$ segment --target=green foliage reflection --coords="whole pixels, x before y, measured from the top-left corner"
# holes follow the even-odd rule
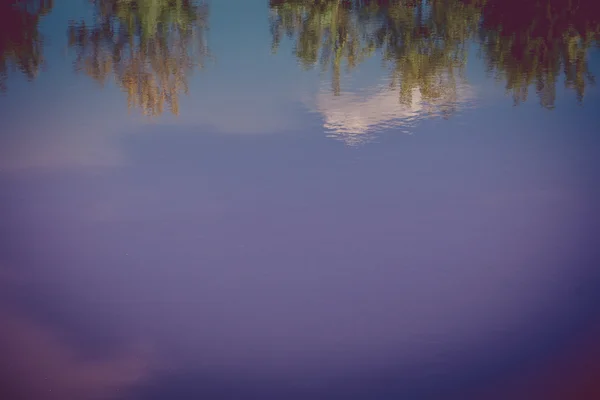
[[[548,109],[554,107],[557,85],[561,76],[566,87],[575,91],[578,100],[582,102],[586,86],[595,83],[587,62],[589,50],[597,45],[600,32],[600,7],[595,0],[358,0],[351,1],[330,0],[271,0],[273,49],[277,50],[284,34],[293,39],[295,46],[295,55],[304,67],[320,64],[324,68],[332,67],[334,95],[340,92],[339,72],[342,64],[352,70],[359,62],[377,51],[392,67],[391,86],[399,88],[400,102],[409,104],[414,93],[418,91],[422,99],[429,101],[454,96],[458,79],[462,79],[470,44],[476,40],[488,71],[504,82],[517,104],[526,99],[530,87],[534,86],[541,104]]]
[[[208,10],[205,4],[198,5],[191,0],[94,0],[99,22],[93,26],[87,26],[84,22],[74,23],[69,27],[69,45],[76,48],[77,56],[75,64],[77,70],[81,70],[98,82],[102,84],[111,76],[128,95],[128,107],[141,109],[144,114],[151,116],[161,115],[166,107],[176,116],[179,112],[178,94],[188,93],[188,78],[194,69],[202,66],[203,59],[207,52],[205,37]]]

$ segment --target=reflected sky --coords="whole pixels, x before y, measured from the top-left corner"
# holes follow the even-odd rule
[[[598,91],[593,83],[600,70],[597,40],[599,15],[593,2],[581,0],[570,9],[549,0],[544,5],[560,12],[550,21],[541,6],[485,1],[270,1],[56,1],[2,2],[0,40],[0,309],[1,397],[11,399],[221,399],[250,398],[327,399],[596,399],[598,363],[582,354],[597,354],[600,262]],[[508,10],[521,12],[507,23]]]

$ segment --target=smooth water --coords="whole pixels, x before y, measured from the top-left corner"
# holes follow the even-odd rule
[[[1,0],[0,11],[0,398],[5,400],[170,399],[296,399],[435,400],[524,399],[591,400],[600,398],[600,243],[600,92],[593,82],[600,73],[600,6],[593,0],[432,0],[428,1],[218,0],[202,3],[185,0]]]

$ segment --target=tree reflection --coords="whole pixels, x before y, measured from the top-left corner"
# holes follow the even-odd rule
[[[43,38],[38,29],[38,24],[42,16],[47,15],[52,9],[54,0],[18,0],[16,1],[0,1],[0,91],[5,91],[7,87],[6,83],[10,69],[20,70],[30,81],[36,77],[43,63]]]
[[[75,65],[77,70],[82,70],[99,83],[104,84],[111,76],[128,95],[128,108],[140,108],[144,114],[151,116],[161,115],[166,107],[177,116],[179,112],[178,96],[182,93],[188,93],[188,78],[196,67],[200,67],[207,52],[204,34],[207,27],[207,18],[208,10],[206,4],[197,4],[190,0],[93,0],[97,12],[98,22],[93,26],[87,26],[85,22],[73,23],[69,28],[69,45],[76,48],[77,54]]]
[[[271,0],[273,48],[276,52],[284,33],[295,41],[295,54],[303,66],[310,66],[320,63],[325,69],[332,65],[333,94],[340,95],[340,65],[345,63],[349,69],[378,50],[392,68],[391,87],[398,88],[401,103],[410,104],[415,93],[426,103],[448,103],[450,112],[456,96],[457,80],[463,80],[469,46],[476,38],[488,70],[505,82],[516,103],[526,100],[529,87],[534,85],[543,106],[549,108],[554,106],[557,81],[563,74],[566,87],[575,90],[578,100],[582,101],[586,86],[595,81],[588,68],[587,59],[589,49],[598,43],[600,32],[600,9],[595,0],[454,0],[358,0],[351,1],[332,0]]]
[[[383,49],[384,59],[392,63],[392,72],[391,88],[398,87],[402,104],[412,104],[413,94],[417,92],[425,103],[433,104],[441,100],[447,114],[453,111],[457,98],[457,79],[464,80],[464,69],[466,65],[468,40],[476,34],[481,8],[458,1],[433,0],[435,1],[394,2],[385,8],[385,19],[377,34],[377,45]]]
[[[488,0],[484,10],[482,27],[480,35],[484,57],[489,71],[494,72],[498,78],[506,82],[506,89],[512,93],[515,105],[527,99],[529,87],[534,85],[541,105],[547,108],[554,108],[557,81],[563,73],[565,86],[575,91],[579,102],[582,102],[587,84],[594,83],[594,78],[588,68],[587,58],[589,49],[598,42],[600,35],[600,6],[596,0]]]
[[[375,1],[301,0],[279,1],[271,0],[271,6],[274,16],[271,22],[274,49],[277,49],[283,33],[295,39],[295,53],[303,65],[313,65],[319,62],[325,67],[332,65],[333,94],[339,94],[340,88],[339,76],[340,64],[344,61],[350,69],[380,48],[384,60],[392,65],[391,87],[399,89],[401,103],[409,107],[413,102],[413,95],[417,94],[423,102],[455,104],[458,79],[466,62],[467,40],[476,33],[481,9],[474,5],[467,5],[459,1]]]
[[[338,96],[340,92],[340,80],[341,66],[344,61],[350,70],[366,57],[372,54],[375,49],[375,41],[368,31],[369,24],[365,20],[365,15],[354,12],[358,6],[349,1],[327,0],[270,0],[270,6],[272,11],[271,20],[271,31],[273,36],[272,49],[276,52],[284,33],[291,37],[296,36],[295,54],[305,69],[320,63],[325,70],[331,64],[332,74],[332,90]]]

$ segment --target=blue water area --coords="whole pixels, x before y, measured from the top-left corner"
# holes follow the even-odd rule
[[[600,10],[594,0],[411,0],[211,0],[9,0],[0,2],[0,394],[2,400],[308,399],[397,400],[598,400],[600,396],[600,142],[600,93],[594,81],[600,73]]]

